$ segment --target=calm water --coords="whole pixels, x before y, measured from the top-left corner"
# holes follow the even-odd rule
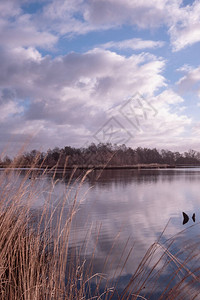
[[[134,272],[149,246],[158,239],[166,225],[168,225],[160,241],[164,246],[168,239],[172,238],[184,229],[189,227],[194,224],[191,218],[194,212],[196,215],[196,225],[178,235],[173,249],[176,251],[178,247],[182,247],[181,242],[185,241],[189,243],[198,237],[200,216],[200,168],[181,169],[131,170],[105,170],[101,175],[101,171],[95,171],[88,175],[82,187],[78,198],[80,203],[78,212],[74,221],[72,231],[71,248],[82,245],[87,233],[90,237],[86,248],[82,254],[89,261],[95,247],[94,272],[98,272],[106,274],[106,279],[119,280],[119,289],[123,289]],[[48,186],[52,181],[52,177],[49,175],[41,179],[38,176],[38,187],[41,191],[34,206],[39,207],[43,204],[46,194],[49,191]],[[63,196],[64,188],[64,183],[61,181],[56,183],[54,191],[54,201]],[[134,246],[125,267],[121,273],[124,260],[132,245]],[[165,273],[160,276],[160,290],[168,275],[168,268]],[[190,219],[188,223],[183,225],[182,211],[189,215]],[[121,260],[122,252],[128,240],[128,244],[124,252],[123,258]],[[153,294],[150,299],[156,299],[157,295]],[[105,269],[103,267],[106,257],[107,261]],[[65,185],[68,181],[69,176],[66,176]],[[61,177],[58,173],[55,179]],[[20,178],[24,177],[23,173]],[[75,191],[76,185],[73,186]],[[71,196],[73,199],[73,191]]]

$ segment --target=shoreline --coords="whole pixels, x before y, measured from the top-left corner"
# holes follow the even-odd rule
[[[111,166],[113,165],[108,166],[102,165],[74,165],[65,167],[66,170],[80,169],[81,170],[88,170],[92,169],[95,170],[100,170],[104,169],[109,170],[130,169],[134,169],[138,170],[143,169],[160,169],[189,168],[193,168],[200,167],[200,165],[175,165],[163,164],[154,163],[150,164],[145,164],[127,165],[123,165],[121,166],[117,165]],[[0,165],[0,169],[21,169],[28,170],[30,169],[35,170],[54,169],[55,167],[56,166],[42,166],[44,167],[35,166],[34,168],[30,166],[6,166]],[[60,166],[59,166],[55,168],[58,170],[63,170],[64,168]]]

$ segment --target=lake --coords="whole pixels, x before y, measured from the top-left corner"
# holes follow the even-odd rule
[[[163,288],[168,284],[170,271],[175,273],[173,269],[183,262],[193,249],[194,245],[199,237],[200,205],[200,168],[182,168],[178,169],[115,170],[93,171],[88,175],[80,189],[78,197],[78,210],[74,219],[71,233],[70,246],[71,251],[75,246],[79,248],[79,256],[89,262],[94,255],[93,264],[94,273],[103,273],[102,286],[107,282],[109,286],[117,281],[119,293],[123,290],[150,246],[159,239],[160,246],[158,251],[148,264],[145,272],[149,272],[151,267],[161,255],[165,253],[164,261],[168,263],[156,280],[158,270],[163,266],[164,262],[160,262],[155,268],[154,278],[146,282],[140,295],[145,296],[149,299],[158,299],[158,295],[162,294]],[[54,180],[51,173],[42,177],[38,174],[35,178],[31,177],[26,181],[29,186],[31,181],[37,181],[36,200],[33,205],[37,210],[44,204],[45,198],[49,191],[53,181],[55,185],[51,198],[56,204],[65,192],[65,186],[69,181],[69,173],[67,173],[64,180],[58,180],[62,178],[62,171],[56,174]],[[187,258],[187,263],[177,276],[182,276],[195,268],[195,276],[199,276],[199,259],[198,254],[191,260]],[[75,180],[80,173],[76,173],[70,185],[71,193],[66,204],[66,210],[76,191],[78,184]],[[9,180],[14,180],[17,187],[23,179],[25,170],[23,170],[19,177],[15,178],[15,171]],[[183,225],[182,211],[188,214],[189,220],[187,224]],[[194,291],[200,288],[199,283],[193,282],[188,284]],[[191,219],[195,212],[196,222]],[[191,299],[186,296],[176,299]],[[10,190],[14,194],[14,184]],[[158,284],[153,288],[153,280]],[[9,179],[4,175],[6,183]],[[195,244],[195,252],[199,245]],[[129,256],[125,266],[126,256]],[[173,284],[169,281],[169,287]],[[88,245],[82,247],[83,243]],[[172,258],[173,254],[177,259]],[[132,246],[133,250],[129,253]]]

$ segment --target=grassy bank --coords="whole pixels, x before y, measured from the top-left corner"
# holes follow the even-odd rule
[[[107,170],[124,169],[157,169],[174,168],[179,166],[164,164],[152,163],[154,164],[144,164],[126,165],[96,165],[92,164],[88,165],[80,165],[66,166],[66,169],[71,170],[75,169],[88,170],[92,170],[90,169],[96,170],[109,169]],[[14,165],[15,168],[30,168],[33,166],[29,165]],[[3,165],[4,164],[0,165],[0,168],[7,168],[11,166]],[[53,166],[43,165],[44,168],[51,169],[52,167]],[[63,169],[63,165],[62,167],[57,167],[57,169]],[[38,164],[37,168],[41,167]]]
[[[85,248],[90,237],[86,235],[84,245],[72,250],[70,246],[70,239],[73,219],[79,206],[80,191],[83,183],[89,172],[86,171],[85,175],[72,181],[73,173],[66,188],[65,195],[55,205],[52,201],[56,178],[52,174],[52,188],[46,193],[44,204],[40,210],[32,207],[37,198],[41,196],[36,193],[36,171],[28,170],[23,179],[19,181],[20,172],[13,176],[13,170],[6,170],[0,176],[0,299],[75,299],[199,299],[200,295],[199,277],[200,271],[199,265],[200,251],[200,244],[199,240],[184,241],[182,232],[161,244],[161,238],[150,247],[134,273],[129,279],[129,283],[123,288],[119,285],[120,275],[122,274],[132,249],[124,256],[125,250],[122,254],[122,269],[118,276],[115,280],[111,281],[106,280],[106,274],[95,274],[93,269],[94,255],[88,260],[80,254]],[[166,272],[168,276],[164,286],[160,287],[160,281]],[[112,258],[112,245],[108,256]],[[108,257],[105,257],[105,264],[108,263]],[[43,174],[37,176],[45,176],[47,169]],[[98,237],[93,251],[98,243]]]

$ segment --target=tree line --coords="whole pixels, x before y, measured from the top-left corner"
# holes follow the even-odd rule
[[[65,165],[70,167],[75,166],[100,166],[98,165],[117,166],[143,164],[150,164],[155,163],[173,165],[200,165],[200,152],[193,150],[189,150],[188,152],[180,153],[162,149],[162,150],[138,147],[135,150],[125,145],[113,145],[109,143],[104,144],[102,143],[97,144],[91,143],[88,147],[78,148],[67,146],[63,148],[58,148],[50,149],[46,152],[42,152],[35,150],[18,155],[13,159],[7,156],[0,160],[0,166],[7,166],[13,163],[17,166],[22,166],[41,165],[51,167],[55,166],[62,167]]]

